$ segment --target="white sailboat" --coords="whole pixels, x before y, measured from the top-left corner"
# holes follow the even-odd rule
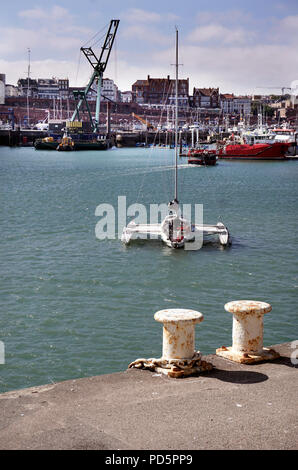
[[[215,225],[192,224],[185,218],[181,214],[178,198],[178,174],[177,170],[178,154],[178,30],[176,27],[176,95],[175,118],[175,195],[174,200],[168,203],[168,207],[169,213],[161,223],[153,224],[137,224],[131,221],[123,230],[121,240],[124,244],[129,244],[132,239],[140,238],[140,235],[145,236],[151,235],[154,238],[159,237],[169,247],[175,249],[184,247],[185,243],[194,241],[197,232],[202,236],[207,235],[217,235],[221,245],[228,245],[230,242],[230,237],[228,229],[220,222]]]

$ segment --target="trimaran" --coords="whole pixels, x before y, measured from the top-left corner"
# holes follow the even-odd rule
[[[178,175],[177,171],[178,151],[178,61],[178,30],[176,27],[176,79],[175,84],[176,88],[175,105],[175,195],[174,200],[168,203],[168,207],[169,213],[161,223],[151,224],[137,224],[133,221],[128,224],[122,231],[121,241],[127,245],[133,238],[140,238],[140,235],[158,237],[168,246],[174,249],[181,248],[188,242],[194,241],[197,232],[202,238],[205,235],[217,235],[221,245],[228,245],[230,242],[229,232],[226,226],[220,222],[215,225],[192,224],[181,215],[178,199]]]

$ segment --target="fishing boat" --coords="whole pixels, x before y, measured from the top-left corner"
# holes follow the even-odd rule
[[[276,142],[275,135],[263,127],[262,122],[262,115],[258,114],[258,125],[256,129],[252,131],[243,131],[240,136],[236,136],[232,133],[229,139],[225,143],[225,144],[218,149],[218,158],[225,159],[239,159],[262,160],[286,160],[288,150],[290,143],[277,141]]]
[[[210,144],[208,143],[200,143],[197,147],[189,149],[187,154],[188,158],[188,164],[195,165],[212,166],[216,165],[217,161],[217,147],[215,143]]]
[[[298,133],[295,129],[287,127],[282,127],[280,128],[275,128],[271,129],[271,131],[275,137],[275,142],[280,142],[289,144],[287,152],[288,155],[295,155],[298,139]]]
[[[278,142],[270,144],[244,144],[228,144],[226,145],[218,151],[218,158],[223,159],[240,159],[259,160],[287,160],[287,155],[289,144],[285,143]]]
[[[175,108],[175,178],[174,199],[168,203],[168,214],[161,223],[151,224],[137,224],[132,221],[123,229],[121,240],[124,244],[129,244],[131,240],[142,237],[159,238],[169,247],[173,249],[183,248],[185,243],[194,241],[197,233],[203,238],[205,234],[218,236],[219,242],[223,245],[228,245],[230,242],[230,237],[228,229],[221,223],[214,225],[192,224],[182,215],[178,199],[178,133],[178,30],[176,27],[176,88],[175,93],[176,97]]]

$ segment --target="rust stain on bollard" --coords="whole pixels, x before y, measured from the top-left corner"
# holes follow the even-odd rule
[[[279,355],[276,351],[263,347],[263,315],[271,311],[272,309],[271,305],[264,302],[245,300],[228,302],[225,306],[225,310],[233,314],[233,345],[230,347],[221,347],[216,350],[216,354],[236,362],[248,364],[268,360],[276,359]]]
[[[199,351],[195,351],[195,324],[203,321],[203,315],[199,312],[183,309],[168,309],[156,312],[154,316],[156,321],[163,323],[163,350],[162,357],[158,359],[153,358],[147,359],[139,359],[130,364],[129,368],[133,367],[152,370],[168,375],[170,377],[180,378],[195,374],[212,369],[212,364],[201,360],[201,355]]]

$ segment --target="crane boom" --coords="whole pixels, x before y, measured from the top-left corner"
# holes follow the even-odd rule
[[[133,111],[132,116],[134,117],[147,126],[147,129],[151,128],[155,131],[157,130],[151,123],[144,119],[140,116],[136,114]]]
[[[85,102],[94,132],[98,132],[100,107],[101,87],[103,74],[106,68],[117,31],[120,20],[113,20],[110,21],[109,28],[104,41],[99,58],[98,59],[91,47],[81,47],[81,50],[92,67],[93,71],[92,75],[84,91],[78,93],[75,89],[73,93],[80,97],[75,110],[70,121],[74,121],[79,114],[79,111],[84,101]],[[91,87],[97,79],[97,91],[96,110],[95,121],[93,122],[87,101],[87,95]]]

